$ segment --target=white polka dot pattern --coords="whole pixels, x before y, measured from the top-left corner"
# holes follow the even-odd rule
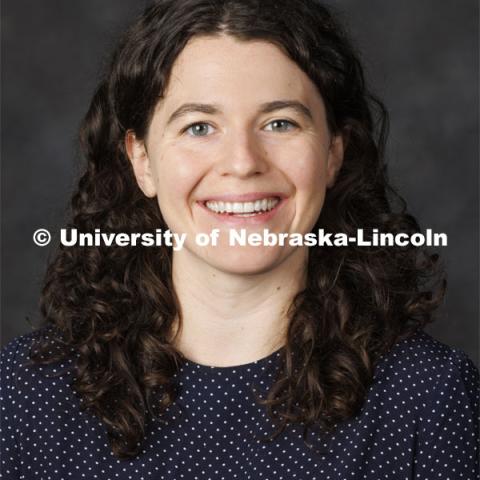
[[[257,436],[271,431],[272,424],[261,407],[255,403],[251,388],[253,384],[264,389],[270,384],[280,350],[256,362],[235,367],[209,367],[186,361],[177,375],[181,395],[167,413],[165,425],[154,421],[148,429],[142,453],[134,460],[117,460],[110,451],[102,424],[95,418],[79,411],[78,399],[70,392],[70,374],[47,378],[41,373],[57,373],[69,365],[38,369],[22,366],[35,332],[16,338],[2,349],[1,391],[0,396],[2,414],[1,447],[1,478],[57,480],[73,479],[196,480],[266,479],[283,480],[377,480],[476,480],[479,475],[479,373],[473,363],[463,352],[440,343],[422,331],[399,343],[380,359],[365,403],[359,415],[338,427],[330,438],[312,433],[310,440],[318,452],[307,449],[301,437],[301,426],[291,427],[272,443],[262,443]]]

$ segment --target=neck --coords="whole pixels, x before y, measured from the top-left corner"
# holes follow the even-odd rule
[[[294,297],[304,286],[308,249],[297,248],[290,256],[270,271],[252,275],[240,275],[221,271],[207,264],[186,249],[173,253],[172,276],[175,291],[181,306],[181,322],[176,321],[176,330],[173,342],[176,348],[188,359],[197,363],[214,366],[228,366],[245,364],[263,358],[284,345],[288,319],[288,310]]]

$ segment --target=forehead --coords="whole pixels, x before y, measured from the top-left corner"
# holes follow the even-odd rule
[[[277,46],[266,41],[243,41],[227,35],[195,37],[189,41],[174,63],[168,84],[163,96],[163,102],[166,106],[172,101],[216,101],[216,103],[227,103],[237,101],[259,100],[266,101],[283,97],[306,101],[320,98],[317,88],[306,74]]]

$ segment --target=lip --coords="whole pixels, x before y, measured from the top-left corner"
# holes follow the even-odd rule
[[[208,201],[240,202],[245,202],[254,201],[266,198],[277,197],[281,200],[285,199],[288,196],[281,192],[249,192],[251,193],[237,194],[231,194],[215,195],[203,198],[198,200],[198,202],[203,204]]]
[[[277,192],[256,192],[238,195],[230,194],[208,197],[207,199],[197,201],[197,205],[212,217],[222,224],[231,226],[246,225],[259,225],[264,224],[271,220],[279,211],[285,205],[287,197],[285,194]],[[206,201],[228,201],[226,202],[253,201],[269,197],[276,197],[280,199],[273,209],[250,216],[244,216],[246,217],[225,214],[217,213],[209,209],[205,204]]]

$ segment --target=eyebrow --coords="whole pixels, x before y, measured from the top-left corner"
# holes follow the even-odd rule
[[[271,113],[278,110],[287,109],[291,109],[310,120],[313,121],[313,116],[309,108],[299,101],[293,100],[277,100],[262,104],[260,107],[259,112],[263,114],[267,113]],[[177,119],[189,113],[203,113],[213,115],[221,112],[220,108],[214,104],[192,103],[186,103],[181,106],[172,113],[168,119],[167,124],[168,125]]]
[[[301,115],[312,121],[313,121],[313,117],[312,113],[309,108],[302,103],[298,101],[292,100],[278,100],[262,104],[260,111],[262,113],[271,113],[278,110],[285,109],[292,109]]]
[[[193,103],[186,103],[181,106],[171,114],[167,122],[167,126],[175,120],[189,113],[198,112],[208,114],[215,114],[220,112],[220,109],[216,106],[211,104]]]

